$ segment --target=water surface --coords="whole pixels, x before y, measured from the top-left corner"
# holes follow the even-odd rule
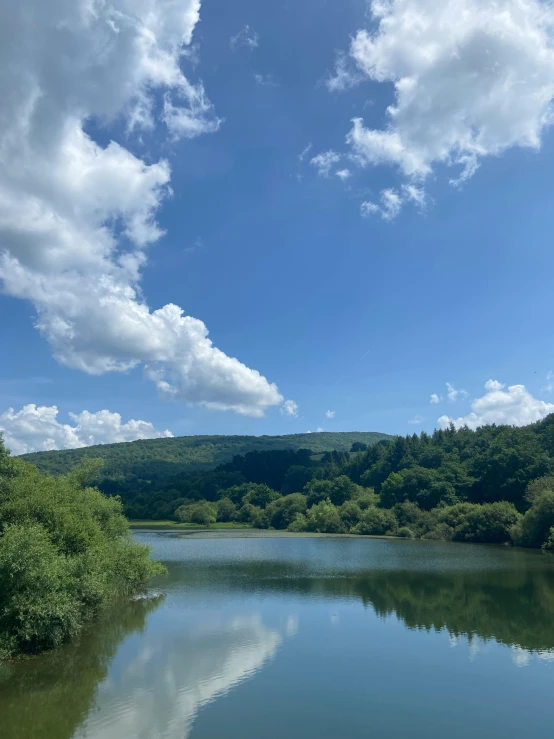
[[[170,576],[155,585],[161,596],[133,602],[107,612],[70,646],[0,671],[0,736],[4,739],[253,739],[360,738],[462,739],[468,736],[551,739],[554,723],[554,557],[508,548],[430,542],[332,537],[308,538],[197,538],[174,532],[138,532],[136,538],[153,546],[155,556],[167,564]]]

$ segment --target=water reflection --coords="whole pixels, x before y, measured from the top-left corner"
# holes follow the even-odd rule
[[[83,722],[94,704],[99,684],[107,678],[109,666],[119,646],[130,634],[143,631],[147,616],[161,604],[163,597],[127,602],[113,611],[106,611],[72,643],[39,657],[9,665],[4,665],[0,674],[0,734],[3,739],[70,739]]]
[[[382,570],[319,572],[304,564],[274,561],[261,563],[243,562],[195,563],[188,583],[198,597],[204,589],[207,596],[216,591],[254,596],[271,593],[310,599],[359,600],[383,619],[393,615],[409,629],[448,631],[453,644],[460,636],[468,639],[475,657],[478,642],[493,640],[504,645],[529,651],[543,656],[554,654],[554,561],[529,556],[520,567],[476,569],[446,572],[434,571]]]
[[[226,623],[214,623],[190,629],[182,629],[176,621],[173,626],[164,620],[164,630],[152,628],[141,641],[141,648],[121,670],[118,678],[100,687],[97,710],[85,724],[85,735],[100,739],[120,739],[124,737],[178,739],[185,739],[190,733],[194,719],[200,709],[258,671],[276,652],[283,638],[278,631],[266,628],[257,614],[249,617],[233,619]]]

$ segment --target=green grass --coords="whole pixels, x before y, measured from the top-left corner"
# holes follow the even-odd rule
[[[252,528],[250,524],[234,522],[221,523],[215,523],[208,527],[200,524],[186,523],[178,523],[173,521],[143,520],[131,520],[129,523],[131,529],[141,529],[145,528],[154,529],[190,529],[194,530],[217,529],[243,529]]]

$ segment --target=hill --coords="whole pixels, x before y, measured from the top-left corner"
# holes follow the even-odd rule
[[[23,459],[35,465],[39,470],[53,474],[65,474],[77,466],[85,456],[96,458],[101,457],[104,461],[104,473],[106,477],[119,476],[131,473],[140,474],[154,468],[158,475],[165,466],[168,476],[211,470],[221,464],[231,461],[233,456],[255,451],[288,450],[310,449],[315,455],[330,451],[349,451],[354,442],[361,442],[370,446],[391,436],[376,432],[320,432],[318,433],[277,436],[188,436],[138,441],[57,451],[39,452],[22,455]]]

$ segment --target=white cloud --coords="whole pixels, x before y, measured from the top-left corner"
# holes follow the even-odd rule
[[[169,430],[159,431],[149,422],[132,419],[126,423],[122,423],[121,415],[105,410],[94,413],[85,410],[78,414],[69,413],[74,425],[60,423],[57,419],[58,411],[56,406],[37,406],[30,403],[17,412],[12,407],[0,415],[0,430],[3,434],[5,443],[14,455],[24,454],[28,452],[70,448],[77,448],[95,445],[132,441],[138,439],[164,438],[174,436]]]
[[[418,425],[422,423],[425,419],[421,416],[420,415],[416,415],[411,419],[407,422],[414,425]]]
[[[502,390],[505,386],[506,385],[495,380],[489,379],[485,384],[485,389],[488,391],[495,391]]]
[[[550,371],[549,371],[546,376],[546,385],[542,388],[542,392],[548,393],[552,393],[554,390],[554,372]]]
[[[295,401],[291,400],[286,400],[283,404],[280,409],[280,413],[283,415],[296,418],[298,415],[298,405]]]
[[[363,216],[378,214],[385,220],[393,220],[399,214],[403,204],[403,200],[397,191],[388,188],[381,191],[380,196],[381,205],[379,205],[370,201],[366,201],[361,204],[361,212]]]
[[[485,386],[487,391],[485,395],[471,402],[471,412],[465,416],[457,418],[451,418],[446,415],[440,417],[437,422],[442,429],[453,423],[457,428],[466,425],[473,429],[483,425],[500,424],[519,426],[527,425],[540,420],[549,414],[554,412],[554,404],[544,402],[533,397],[523,385],[513,385],[504,390],[504,385],[496,381],[489,380]]]
[[[370,201],[366,201],[361,204],[361,214],[364,216],[378,214],[385,220],[392,220],[397,217],[405,204],[412,202],[422,210],[426,208],[428,199],[423,189],[410,184],[405,184],[398,190],[391,188],[383,189],[380,194],[381,205]]]
[[[554,26],[551,3],[535,0],[371,0],[370,9],[374,24],[372,30],[359,29],[352,40],[349,51],[350,60],[364,77],[374,82],[394,85],[395,101],[388,107],[386,124],[380,128],[367,128],[361,118],[355,118],[347,140],[360,166],[394,165],[409,184],[426,180],[440,164],[453,168],[452,185],[471,178],[485,156],[496,156],[513,147],[539,149],[544,131],[553,122],[554,72]],[[336,77],[328,82],[330,89],[339,90],[348,87],[354,76],[343,56],[338,63]]]
[[[446,384],[447,390],[447,397],[450,402],[456,402],[459,397],[467,397],[468,393],[463,389],[456,389],[451,383],[447,382]]]
[[[278,87],[278,83],[275,80],[271,74],[264,74],[256,73],[253,75],[257,84],[261,86],[274,87]]]
[[[441,402],[442,398],[438,394],[434,393],[430,395],[430,403],[433,404],[438,404]]]
[[[346,169],[342,169],[335,172],[335,175],[340,178],[343,182],[350,178],[351,176],[351,172],[349,169],[345,168]]]
[[[311,142],[303,149],[303,151],[298,155],[298,159],[301,163],[304,160],[307,155],[311,150],[313,146]]]
[[[332,419],[336,416],[335,415],[336,412],[332,410],[327,410],[325,414],[325,415],[328,419]]]
[[[324,429],[322,427],[319,427],[316,429],[316,433],[320,433],[324,432]]]
[[[171,303],[151,312],[140,289],[141,271],[146,263],[146,248],[163,234],[155,220],[156,211],[169,194],[170,166],[165,160],[148,164],[113,139],[105,148],[92,140],[84,129],[90,119],[106,124],[120,117],[130,130],[165,124],[171,137],[197,135],[215,130],[220,122],[213,117],[201,83],[194,85],[182,73],[181,64],[199,17],[200,0],[175,3],[164,0],[93,2],[89,0],[22,0],[13,7],[0,30],[0,94],[4,102],[0,116],[0,281],[6,294],[31,301],[36,309],[36,326],[49,343],[58,362],[92,374],[128,370],[142,363],[164,393],[209,407],[257,416],[283,400],[275,384],[212,346],[206,326]]]
[[[325,84],[330,92],[341,92],[357,85],[364,79],[364,75],[360,73],[353,61],[344,53],[340,53],[335,64],[335,71],[334,75],[329,77],[325,80]]]
[[[339,154],[331,150],[321,153],[312,158],[310,162],[318,171],[318,175],[325,177],[329,176],[331,168],[339,162],[341,158]]]
[[[249,49],[256,49],[259,45],[259,36],[248,24],[235,35],[230,38],[230,45],[233,50],[235,50],[240,47],[245,47]]]

